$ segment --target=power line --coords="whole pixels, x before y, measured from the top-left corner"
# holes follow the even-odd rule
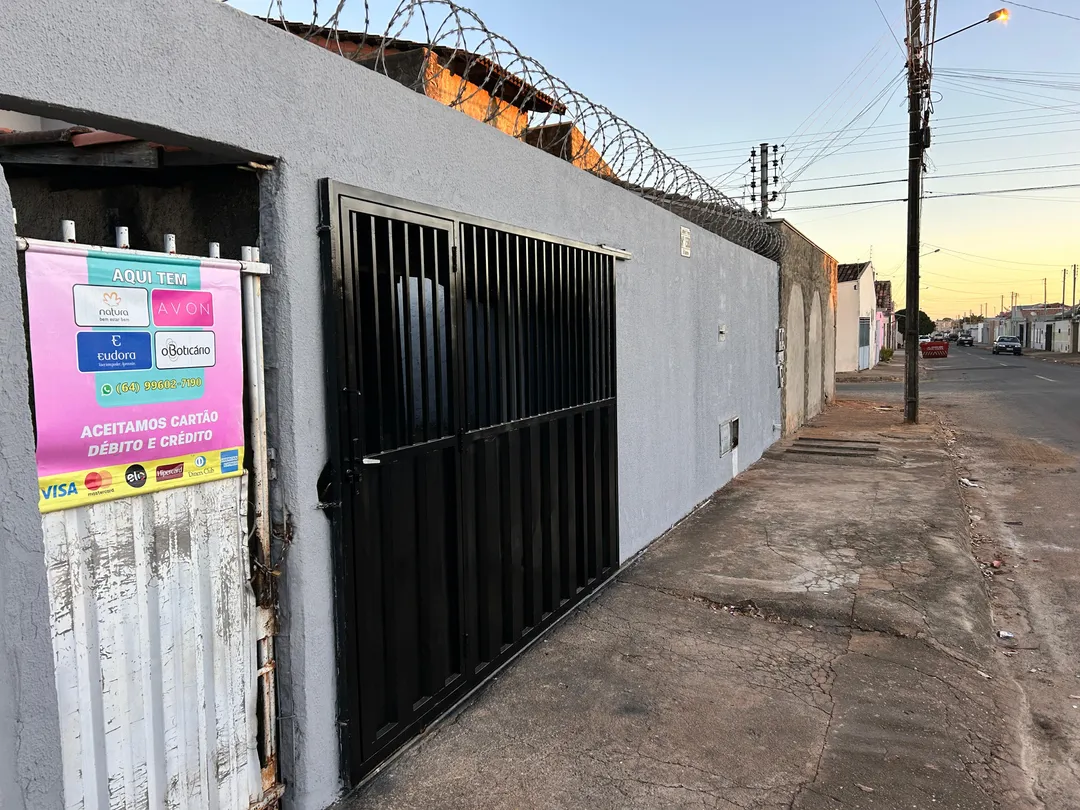
[[[980,196],[987,196],[1028,191],[1034,191],[1073,188],[1080,188],[1080,183],[992,190],[961,192],[954,192],[938,194],[929,193],[923,200],[930,200],[957,197]],[[806,206],[802,206],[788,210],[793,211],[875,204],[879,203],[906,202],[907,197],[882,200],[875,200]]]
[[[1080,17],[1076,17],[1071,15],[1059,12],[1043,9],[1017,2],[1010,2],[1010,5],[1019,7],[1050,15],[1067,18],[1073,20],[1080,21]]]
[[[983,256],[976,254],[972,254],[927,242],[922,242],[924,246],[936,248],[947,253],[953,253],[968,257],[981,259],[989,261],[995,261],[1013,264],[1040,267],[1060,267],[1061,265],[1055,264],[1024,262]]]
[[[1036,167],[1021,169],[1005,169],[990,171],[964,173],[925,175],[925,180],[940,179],[950,179],[972,177],[991,176],[1018,171],[1023,172],[1058,170],[1064,168],[1080,168],[1080,162],[1071,164],[1061,164],[1054,166]],[[877,181],[804,189],[795,189],[788,192],[792,194],[797,193],[809,193],[856,188],[868,187],[908,182],[903,177],[898,179]]]
[[[1019,138],[1039,137],[1048,135],[1069,134],[1075,132],[1080,132],[1080,128],[1071,128],[1069,129],[1058,129],[1027,133],[1013,133],[1002,135],[989,136],[981,138],[963,138],[935,141],[935,145],[942,146],[960,145],[997,140],[1005,140]],[[896,145],[856,150],[844,153],[848,156],[862,154],[867,154],[885,151],[895,151]],[[703,163],[694,165],[700,170],[707,170],[713,167],[727,165],[726,163]]]
[[[906,57],[906,52],[898,37],[897,37],[893,28],[889,22],[878,0],[874,0],[874,1],[885,24],[901,52]]]
[[[971,125],[954,123],[971,119],[990,118],[990,121],[980,122],[985,125],[998,121],[1013,121],[1024,117],[1005,111],[996,111],[944,117],[937,119],[936,129],[957,127]],[[743,152],[749,145],[747,138],[729,141],[694,144],[666,148],[669,153],[724,151]],[[766,139],[770,142],[777,141],[785,144],[804,139],[818,141],[826,140],[830,136],[842,131],[842,129],[811,132],[802,135],[783,138],[775,137]],[[1079,101],[1038,109],[1055,110],[1066,110],[1056,115],[1066,116],[1068,111],[1076,112],[1080,107]],[[876,130],[900,130],[906,134],[906,123],[880,124],[872,128]],[[710,147],[731,146],[736,148],[724,150],[712,150]],[[1056,117],[1045,113],[1040,113],[1029,118]]]

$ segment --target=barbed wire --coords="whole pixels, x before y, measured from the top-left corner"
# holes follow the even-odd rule
[[[662,151],[640,130],[602,104],[593,101],[544,68],[538,60],[521,52],[506,38],[491,31],[473,11],[449,0],[401,0],[380,34],[372,30],[370,0],[354,0],[363,3],[363,30],[353,32],[342,27],[341,19],[351,0],[336,0],[323,17],[318,0],[312,0],[311,17],[300,21],[286,19],[284,0],[270,0],[266,21],[359,63],[590,172],[731,241],[769,258],[779,259],[783,244],[781,233],[726,195],[690,167]]]

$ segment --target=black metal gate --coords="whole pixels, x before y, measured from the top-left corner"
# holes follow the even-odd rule
[[[324,181],[323,196],[331,460],[321,486],[335,534],[340,725],[345,778],[351,785],[486,678],[613,573],[618,561],[613,257],[602,251]]]

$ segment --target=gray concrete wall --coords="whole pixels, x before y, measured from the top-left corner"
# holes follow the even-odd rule
[[[37,503],[35,447],[28,395],[29,386],[22,300],[9,191],[0,167],[0,479],[6,483],[0,527],[0,807],[4,810],[52,810],[62,806],[60,741],[56,689],[54,679],[43,541]]]
[[[679,255],[679,219],[639,198],[354,64],[211,0],[87,0],[77,5],[28,0],[10,9],[0,37],[0,106],[107,128],[171,143],[202,145],[224,144],[278,159],[277,168],[263,181],[261,211],[262,254],[276,269],[264,288],[271,442],[277,452],[276,515],[288,510],[292,540],[285,573],[281,655],[284,770],[293,808],[323,808],[339,793],[330,527],[317,504],[316,480],[329,452],[326,446],[317,180],[324,177],[592,244],[603,243],[633,250],[634,261],[618,265],[617,297],[621,552],[624,558],[645,545],[761,454],[774,441],[780,417],[773,354],[778,294],[776,265],[694,227],[691,259]],[[740,452],[720,458],[718,423],[740,416]]]
[[[791,433],[818,414],[827,402],[833,399],[835,388],[835,354],[836,260],[785,220],[775,220],[770,223],[784,234],[785,244],[780,263],[780,295],[779,306],[787,336],[788,348],[785,359],[787,369],[782,418],[785,433]]]

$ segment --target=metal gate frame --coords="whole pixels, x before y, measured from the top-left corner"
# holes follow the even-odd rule
[[[349,787],[361,784],[430,725],[453,709],[609,580],[618,569],[618,522],[614,260],[629,258],[625,251],[589,245],[324,179],[320,181],[320,227],[324,275],[324,331],[326,352],[329,464],[320,483],[321,506],[331,520],[335,571],[335,611],[338,669],[338,704],[342,777]],[[355,530],[345,508],[353,472],[362,470],[363,458],[348,456],[348,406],[355,393],[348,390],[345,350],[347,330],[343,270],[346,233],[342,227],[343,196],[366,214],[414,223],[432,219],[449,224],[451,262],[447,309],[453,308],[451,353],[455,376],[448,387],[455,404],[453,430],[458,450],[458,504],[463,504],[471,481],[461,483],[467,446],[477,447],[514,431],[564,419],[582,425],[589,417],[594,431],[601,429],[595,424],[604,418],[605,439],[593,439],[593,447],[581,449],[584,462],[609,465],[604,483],[609,511],[602,538],[584,551],[595,576],[587,581],[584,570],[577,572],[577,592],[555,605],[553,610],[525,624],[517,641],[481,661],[474,653],[478,643],[469,619],[475,619],[475,604],[470,610],[468,587],[475,584],[476,569],[475,546],[470,543],[467,508],[457,511],[462,593],[463,675],[441,698],[374,757],[363,761],[359,736],[352,731],[360,726],[360,700],[356,675],[348,665],[350,641],[358,631],[345,605],[353,603],[349,589],[354,588],[352,535]],[[484,229],[611,258],[611,289],[605,300],[610,323],[607,399],[534,416],[518,413],[513,420],[489,426],[471,426],[466,409],[465,338],[457,333],[466,326],[462,244],[466,228]],[[529,458],[539,468],[542,462],[533,449]],[[601,498],[601,484],[596,484],[595,498]],[[553,484],[558,470],[551,469]]]

